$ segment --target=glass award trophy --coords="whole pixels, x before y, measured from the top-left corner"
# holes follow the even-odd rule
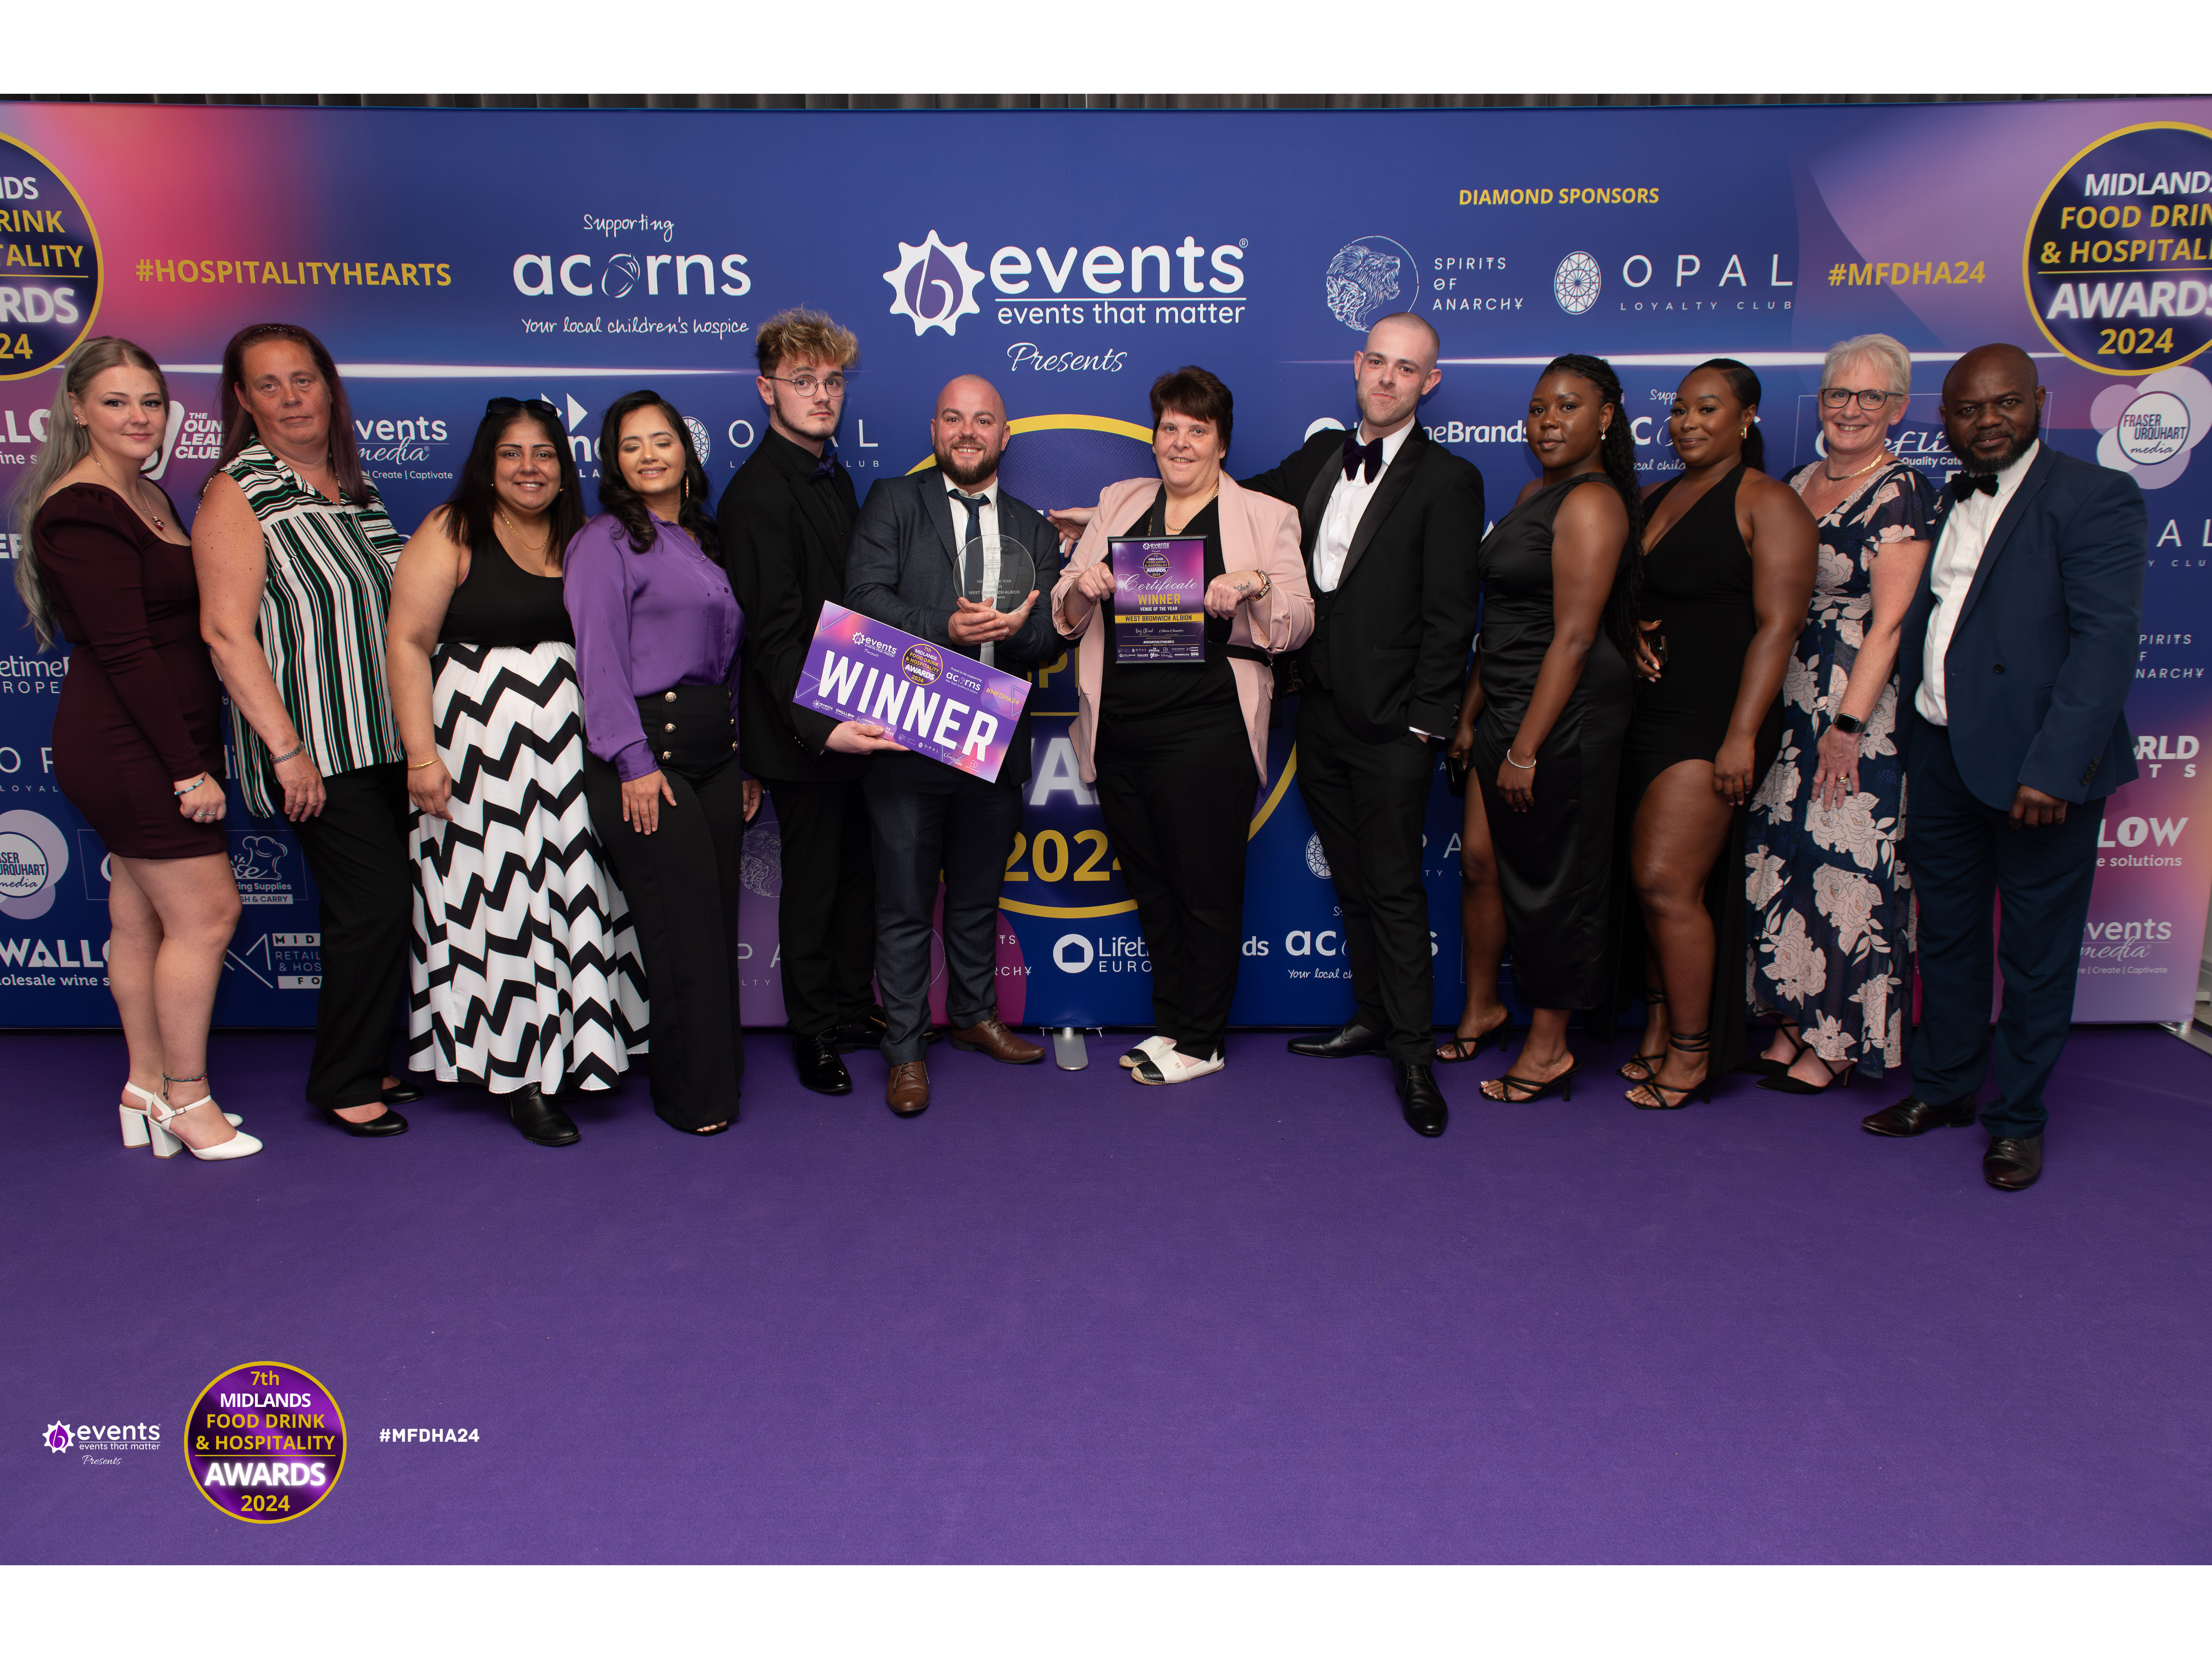
[[[967,599],[1003,612],[1018,609],[1036,585],[1036,568],[1029,550],[1018,541],[1002,535],[981,536],[966,543],[960,555],[963,591]]]

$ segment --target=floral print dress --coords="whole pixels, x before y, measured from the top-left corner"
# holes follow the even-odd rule
[[[1747,862],[1750,981],[1754,1010],[1796,1023],[1801,1040],[1832,1068],[1875,1076],[1902,1065],[1913,948],[1911,883],[1899,848],[1905,822],[1905,776],[1896,740],[1898,676],[1894,667],[1861,734],[1857,793],[1831,811],[1813,799],[1817,743],[1839,706],[1872,614],[1871,569],[1884,545],[1929,539],[1936,493],[1922,475],[1899,462],[1819,520],[1820,557],[1810,614],[1784,676],[1783,744],[1752,805]],[[1802,494],[1819,461],[1790,474],[1788,482]]]

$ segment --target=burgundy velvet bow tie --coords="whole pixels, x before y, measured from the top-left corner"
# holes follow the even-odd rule
[[[1382,470],[1383,441],[1380,437],[1364,445],[1359,442],[1355,434],[1347,434],[1343,443],[1342,453],[1345,479],[1350,480],[1364,463],[1364,481],[1372,483]]]

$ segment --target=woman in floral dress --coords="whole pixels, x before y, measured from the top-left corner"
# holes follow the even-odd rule
[[[1904,771],[1896,744],[1899,631],[1928,557],[1934,488],[1887,447],[1887,432],[1905,415],[1911,362],[1901,343],[1879,333],[1844,341],[1826,354],[1819,401],[1826,454],[1788,477],[1818,522],[1821,549],[1811,613],[1784,678],[1782,749],[1752,804],[1747,885],[1753,1010],[1779,1018],[1772,1044],[1743,1068],[1765,1073],[1760,1087],[1790,1093],[1816,1093],[1855,1072],[1878,1077],[1903,1062],[1903,1029],[1911,993],[1912,934],[1910,880],[1899,848],[1905,823]]]

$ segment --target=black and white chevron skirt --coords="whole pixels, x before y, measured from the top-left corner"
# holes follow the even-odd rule
[[[549,641],[532,647],[442,644],[434,655],[433,715],[438,750],[453,780],[448,822],[417,811],[410,842],[416,871],[410,1010],[410,1066],[447,1081],[476,1081],[497,1096],[534,1084],[543,1091],[608,1090],[646,1044],[648,1022],[646,982],[628,910],[586,803],[583,716],[573,647]]]

